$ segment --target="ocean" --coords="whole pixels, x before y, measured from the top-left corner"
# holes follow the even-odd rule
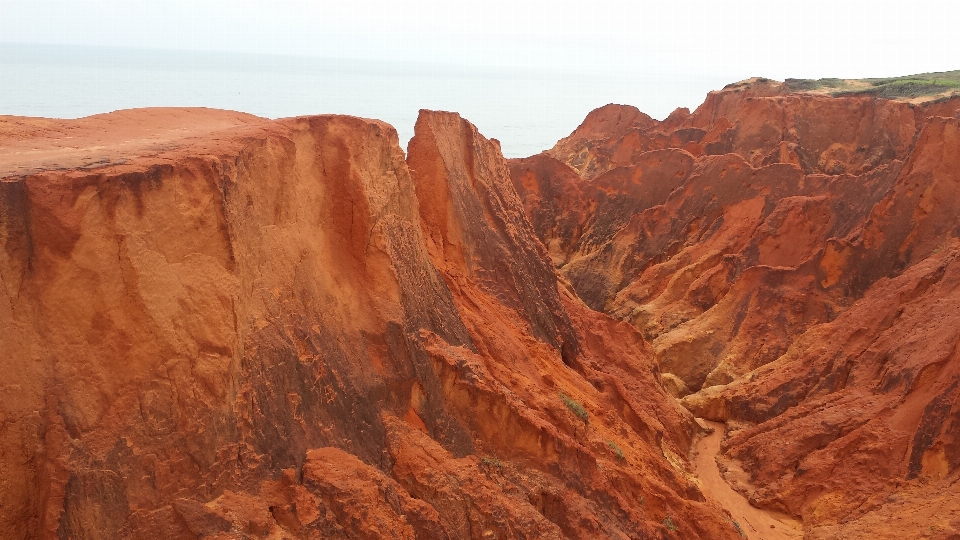
[[[121,109],[154,106],[196,106],[236,110],[270,118],[329,113],[347,114],[387,121],[397,129],[403,146],[410,139],[419,108],[455,111],[475,124],[483,135],[500,140],[506,157],[523,157],[545,151],[576,128],[590,110],[608,103],[630,104],[661,120],[677,107],[697,108],[708,92],[734,80],[729,77],[671,74],[639,76],[628,72],[549,71],[545,70],[231,53],[15,44],[0,44],[0,114],[60,118],[74,118]]]

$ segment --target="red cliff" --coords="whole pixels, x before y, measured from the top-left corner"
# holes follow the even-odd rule
[[[142,109],[71,120],[0,117],[0,454],[0,527],[4,538],[570,538],[954,538],[960,535],[960,324],[960,123],[957,97],[917,104],[860,96],[831,97],[756,78],[712,93],[696,112],[679,109],[661,122],[622,104],[600,108],[548,153],[507,162],[496,143],[454,112],[422,111],[405,155],[392,126],[345,115],[270,120],[238,113],[203,109]],[[708,436],[701,418],[725,424]]]
[[[526,216],[499,148],[456,114],[423,111],[406,159],[391,127],[376,121],[330,115],[273,121],[218,111],[187,109],[128,111],[73,121],[5,118],[0,203],[0,346],[5,377],[0,402],[0,526],[9,538],[643,538],[660,535],[736,538],[736,531],[721,511],[705,502],[686,459],[696,428],[692,417],[660,388],[650,348],[633,327],[590,310],[559,282]]]
[[[713,92],[695,113],[679,110],[662,122],[635,120],[631,110],[612,105],[592,113],[577,130],[548,153],[510,162],[514,183],[559,272],[588,305],[635,325],[651,342],[664,386],[698,416],[729,423],[720,461],[728,480],[757,506],[800,517],[810,538],[949,537],[960,533],[957,482],[960,467],[951,450],[960,443],[954,424],[960,377],[952,274],[960,233],[957,203],[960,98],[944,99],[919,105],[865,97],[835,97],[793,93],[778,83],[756,79]],[[628,122],[603,122],[620,110]]]

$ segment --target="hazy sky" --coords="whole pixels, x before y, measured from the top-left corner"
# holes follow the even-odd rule
[[[886,76],[960,68],[960,2],[882,1],[823,2],[791,1],[628,2],[624,1],[447,1],[121,0],[0,0],[0,41],[257,52],[301,55],[468,64],[529,66],[645,73],[687,73],[806,78]]]

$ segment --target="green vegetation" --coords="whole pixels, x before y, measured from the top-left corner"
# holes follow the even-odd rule
[[[960,70],[954,70],[956,71],[925,73],[900,77],[863,79],[862,80],[870,83],[875,86],[879,86],[899,81],[914,80],[934,81],[950,83],[960,84]]]
[[[917,79],[904,79],[884,82],[871,83],[872,87],[865,89],[858,89],[842,90],[832,93],[836,96],[846,96],[855,95],[872,96],[890,99],[897,98],[915,98],[924,96],[940,94],[953,89],[960,89],[960,83],[944,81]]]
[[[566,395],[566,394],[560,391],[559,396],[568,409],[585,423],[589,423],[589,415],[585,408],[580,403]]]
[[[737,521],[733,521],[732,523],[738,534],[741,538],[744,538],[745,536],[741,527]]]
[[[616,456],[620,462],[625,460],[624,454],[622,450],[614,441],[607,439],[606,442],[607,445]]]
[[[808,79],[795,79],[789,78],[784,81],[785,86],[790,90],[796,91],[815,90],[825,87],[830,88],[838,88],[844,85],[842,79],[830,78],[825,78],[816,80]]]
[[[899,77],[856,79],[825,78],[816,80],[810,79],[787,79],[783,82],[787,89],[800,92],[824,89],[831,89],[832,96],[871,96],[888,99],[910,99],[928,96],[935,96],[950,92],[960,95],[960,70],[947,72],[927,73]]]
[[[503,469],[503,464],[498,458],[491,456],[485,456],[480,459],[484,464],[492,466],[497,466],[495,467]]]
[[[670,516],[666,516],[668,517],[665,517],[662,523],[669,531],[676,531],[677,529],[676,525],[675,525]]]

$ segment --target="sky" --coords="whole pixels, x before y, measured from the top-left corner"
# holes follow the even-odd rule
[[[724,75],[735,79],[756,76],[773,78],[878,77],[960,69],[960,42],[957,38],[960,2],[886,1],[648,1],[424,0],[313,0],[0,0],[0,42],[111,46],[162,49],[246,52],[342,58],[597,72]]]

